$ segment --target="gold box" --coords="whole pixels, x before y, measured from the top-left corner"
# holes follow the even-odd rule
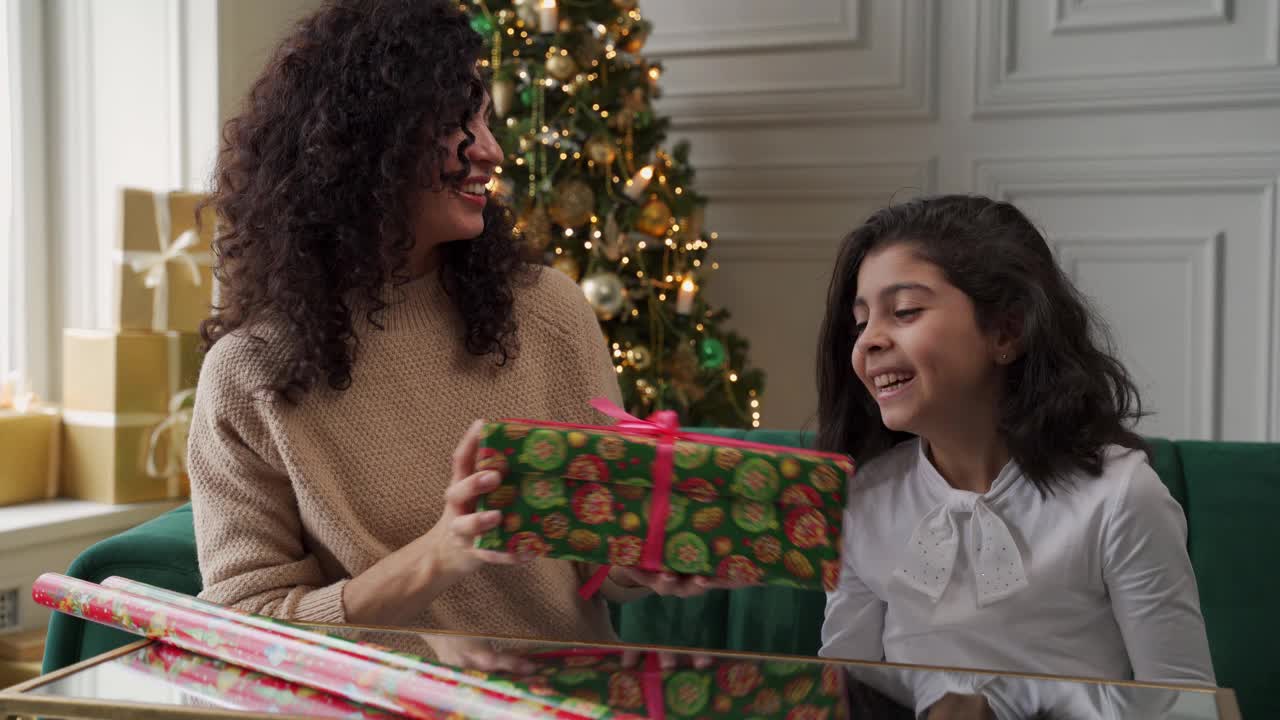
[[[118,326],[123,329],[165,331],[198,332],[201,321],[208,317],[214,297],[212,242],[215,220],[212,208],[203,210],[198,232],[194,212],[205,195],[185,192],[157,193],[135,189],[124,189],[121,200],[122,224],[117,254],[119,285]]]
[[[182,497],[188,493],[184,465],[187,411],[174,405],[182,392],[194,387],[199,375],[199,337],[189,333],[161,332],[64,330],[63,347],[63,420],[61,489],[63,496],[106,503],[126,503]]]
[[[61,433],[59,412],[53,408],[42,407],[25,411],[0,409],[0,506],[43,500],[55,496],[58,488],[58,467]]]

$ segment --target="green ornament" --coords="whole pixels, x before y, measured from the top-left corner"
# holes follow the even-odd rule
[[[488,14],[481,13],[472,16],[470,23],[473,30],[479,34],[486,37],[492,34],[494,27],[492,18]]]
[[[726,358],[725,349],[722,343],[718,340],[714,338],[703,338],[699,345],[699,355],[701,367],[705,369],[713,369],[721,367],[724,363]]]
[[[527,107],[532,106],[535,98],[535,90],[533,86],[527,86],[520,91],[520,98],[523,105]]]

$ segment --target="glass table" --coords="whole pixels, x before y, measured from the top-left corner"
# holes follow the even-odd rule
[[[1170,720],[1236,720],[1239,716],[1232,691],[1092,680],[739,652],[717,652],[615,643],[577,644],[442,632],[424,633],[397,629],[308,624],[309,629],[413,652],[425,641],[434,647],[483,644],[505,658],[532,663],[516,672],[499,673],[504,679],[554,688],[556,692],[626,710],[640,716],[675,718],[784,718],[791,720],[854,718],[926,718],[934,720],[981,718],[1166,718]],[[147,640],[140,641],[0,692],[0,717],[93,718],[237,718],[276,715],[283,717],[398,717],[390,713],[348,702],[342,698]]]

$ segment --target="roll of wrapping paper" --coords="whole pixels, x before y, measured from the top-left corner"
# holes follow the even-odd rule
[[[464,672],[429,662],[420,657],[388,649],[369,642],[358,642],[341,637],[310,631],[284,621],[248,613],[122,577],[113,576],[101,581],[103,586],[171,605],[182,607],[277,634],[322,646],[331,650],[412,672],[428,674],[459,685],[472,685],[484,689],[492,689],[497,682],[503,693],[524,701],[532,702],[573,713],[573,717],[621,717],[616,715],[608,715],[608,709],[602,706],[590,706],[578,699],[534,694],[525,689],[484,673]]]
[[[283,713],[288,715],[355,720],[390,720],[399,716],[374,708],[357,704],[338,696],[191,652],[160,642],[150,644],[141,651],[124,656],[119,660],[124,666],[159,680],[200,701],[235,710],[269,714]],[[434,717],[443,720],[450,715],[440,710]]]
[[[461,684],[431,673],[389,666],[294,637],[290,637],[199,611],[48,572],[35,580],[32,592],[35,602],[60,612],[147,637],[187,650],[344,697],[349,700],[415,718],[433,719],[439,710],[458,712],[473,718],[519,718],[569,720],[629,717],[592,703],[580,710],[567,709],[576,705],[572,699],[563,700],[562,709],[516,697],[496,688]],[[423,664],[427,671],[438,667]]]

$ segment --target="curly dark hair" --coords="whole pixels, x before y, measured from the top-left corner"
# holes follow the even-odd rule
[[[861,463],[912,435],[887,429],[874,400],[849,367],[855,338],[853,307],[860,265],[872,251],[897,243],[909,244],[973,301],[980,329],[989,330],[1011,315],[1022,319],[1021,354],[1007,369],[998,428],[1016,462],[1041,491],[1050,492],[1078,470],[1095,477],[1102,471],[1104,446],[1112,443],[1150,453],[1144,440],[1130,426],[1143,415],[1137,387],[1115,354],[1106,326],[1058,266],[1041,232],[1013,205],[978,196],[950,195],[920,198],[880,209],[844,239],[829,287],[827,308],[818,346],[819,447],[850,454]]]
[[[388,287],[408,281],[408,256],[414,244],[410,202],[415,192],[463,180],[471,170],[465,153],[476,137],[468,128],[485,101],[487,81],[476,71],[483,44],[455,3],[448,0],[334,0],[299,23],[278,49],[249,93],[241,113],[226,124],[209,203],[217,210],[218,232],[214,245],[221,303],[200,328],[206,348],[233,331],[267,320],[284,324],[288,354],[271,389],[294,403],[323,379],[336,391],[348,388],[359,343],[352,314],[362,312],[375,327],[388,304],[383,295]],[[491,201],[484,211],[485,228],[480,236],[441,245],[439,277],[465,324],[465,350],[475,355],[493,355],[500,365],[517,351],[513,310],[515,284],[533,269],[513,236],[510,211]],[[463,170],[442,176],[448,154],[441,141],[462,127],[466,138],[456,150]]]

